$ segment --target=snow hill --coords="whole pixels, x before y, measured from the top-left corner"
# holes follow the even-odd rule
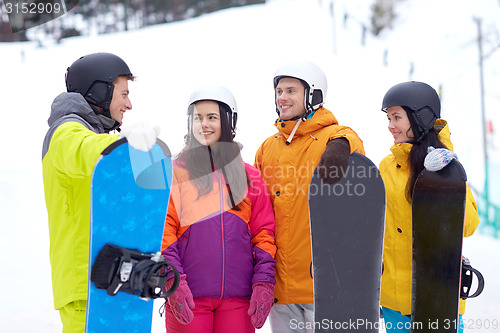
[[[443,110],[442,117],[449,121],[455,149],[468,174],[469,182],[481,190],[484,179],[482,149],[477,33],[474,17],[482,18],[487,56],[485,63],[486,117],[499,125],[500,94],[493,89],[500,84],[500,52],[494,52],[498,43],[500,5],[498,1],[408,0],[399,3],[393,29],[384,31],[377,39],[368,33],[362,46],[363,24],[369,25],[371,0],[273,0],[264,4],[225,10],[188,20],[125,33],[65,39],[60,45],[46,39],[42,48],[33,43],[0,44],[0,140],[2,155],[0,166],[0,249],[3,253],[0,278],[4,291],[0,301],[0,326],[3,332],[53,332],[62,330],[58,315],[53,309],[50,273],[48,236],[41,170],[41,147],[52,100],[65,89],[64,74],[67,67],[81,55],[102,51],[116,53],[125,59],[138,80],[130,85],[133,109],[125,115],[124,127],[137,121],[148,120],[159,124],[163,130],[160,136],[175,154],[181,150],[186,130],[186,105],[191,89],[205,82],[217,82],[226,85],[234,92],[239,108],[237,139],[244,144],[243,158],[252,164],[256,150],[263,140],[275,132],[273,124],[276,118],[272,78],[277,65],[290,60],[301,59],[313,61],[326,71],[329,86],[326,107],[332,110],[341,124],[352,127],[364,141],[367,156],[377,163],[388,153],[393,140],[387,130],[386,115],[379,110],[383,95],[394,84],[411,79],[423,81],[442,91]],[[500,267],[497,255],[500,251],[500,242],[477,232],[464,243],[464,253],[485,276],[486,286],[483,295],[468,302],[465,319],[468,332],[500,332]],[[489,137],[491,159],[498,164],[499,137],[493,134]],[[155,313],[154,332],[164,332],[162,319]],[[267,323],[261,331],[271,332]]]

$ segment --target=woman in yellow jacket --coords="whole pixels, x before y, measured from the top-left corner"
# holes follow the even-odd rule
[[[389,122],[388,128],[394,138],[394,144],[391,149],[392,153],[382,160],[379,168],[386,187],[387,203],[383,260],[384,264],[381,291],[381,303],[387,332],[410,332],[411,297],[412,291],[412,191],[418,174],[425,168],[429,169],[431,165],[441,168],[447,165],[452,158],[456,158],[450,138],[450,132],[446,121],[440,118],[440,99],[435,90],[425,83],[412,81],[398,84],[389,89],[383,99],[382,110],[386,112]],[[464,235],[466,237],[473,234],[479,222],[477,207],[469,188],[467,188]],[[460,316],[465,312],[465,300],[460,300]],[[429,146],[437,149],[428,153]]]

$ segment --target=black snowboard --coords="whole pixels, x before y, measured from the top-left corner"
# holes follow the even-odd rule
[[[466,193],[466,174],[461,164],[454,159],[450,164],[440,171],[432,172],[425,170],[419,175],[414,188],[412,204],[413,224],[413,258],[412,313],[412,332],[457,332],[458,326],[458,316],[462,255],[462,246]]]
[[[378,332],[379,322],[379,306],[382,264],[383,240],[385,217],[385,188],[377,167],[367,157],[354,152],[350,157],[348,168],[342,171],[344,176],[338,183],[331,185],[323,184],[316,172],[312,179],[309,191],[309,207],[312,244],[315,314],[315,332]]]

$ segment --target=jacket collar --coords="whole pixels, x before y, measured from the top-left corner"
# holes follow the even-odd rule
[[[48,123],[49,127],[51,126],[62,117],[70,115],[76,115],[80,117],[92,126],[93,129],[98,133],[104,133],[116,128],[116,121],[110,118],[97,114],[91,107],[81,94],[77,93],[73,93],[63,92],[55,98],[52,104],[50,118],[49,116]]]
[[[316,110],[312,118],[308,119],[300,124],[294,134],[294,138],[295,137],[306,135],[324,127],[331,125],[338,125],[337,119],[335,117],[332,112],[325,108],[322,107]],[[281,121],[279,119],[274,123],[279,132],[287,139],[292,132],[295,126],[299,120]]]

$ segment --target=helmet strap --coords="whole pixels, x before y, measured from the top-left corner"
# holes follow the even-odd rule
[[[305,93],[305,106],[306,112],[304,116],[303,115],[303,120],[305,121],[309,115],[313,112],[317,110],[322,106],[323,96],[321,91],[319,90],[313,90],[312,94],[309,89],[311,88],[306,88]]]
[[[192,129],[192,125],[193,117],[192,113],[188,113],[187,124],[187,133],[185,137],[184,138],[185,143],[187,144],[190,138],[191,137],[193,136]]]
[[[296,116],[288,120],[292,120],[292,121],[300,119],[305,122],[311,113],[319,109],[322,104],[323,103],[317,102],[315,108],[313,104],[317,98],[318,97],[322,98],[322,95],[320,91],[315,91],[314,92],[314,93],[310,93],[310,88],[306,86],[306,84],[304,81],[300,80],[304,85],[305,90],[304,93],[304,104],[305,112],[304,114],[300,116]],[[275,97],[275,101],[276,111],[278,115],[279,118],[280,116],[280,111],[279,113],[278,103],[276,99],[276,94]],[[319,95],[315,93],[319,93]]]
[[[110,126],[105,126],[104,129],[108,132],[112,132],[110,131],[116,130],[119,132],[122,130],[119,128],[121,125],[118,121],[114,120],[111,116],[109,109],[105,110],[92,104],[89,104],[91,108],[97,116],[98,115],[103,116],[113,121],[113,124]]]
[[[231,134],[233,138],[233,140],[236,135],[236,129],[237,117],[237,113],[235,112],[229,111],[225,113],[227,113],[228,123],[230,127]]]
[[[407,114],[413,134],[415,138],[415,143],[420,143],[427,134],[428,134],[429,130],[420,123],[418,116],[417,118],[416,112],[409,108],[405,106],[403,106]]]
[[[96,81],[89,89],[84,96],[88,103],[99,107],[103,110],[102,114],[109,118],[111,118],[110,112],[109,108],[112,100],[114,88],[114,85],[115,84],[101,81]]]
[[[308,118],[307,117],[314,109],[312,104],[313,100],[313,93],[311,93],[310,88],[311,87],[306,87],[305,90],[305,99],[304,104],[306,112],[305,113],[302,117],[304,120]]]
[[[291,142],[299,126],[303,120],[302,116],[297,122],[294,127],[287,140],[286,141],[286,145],[289,145]]]

